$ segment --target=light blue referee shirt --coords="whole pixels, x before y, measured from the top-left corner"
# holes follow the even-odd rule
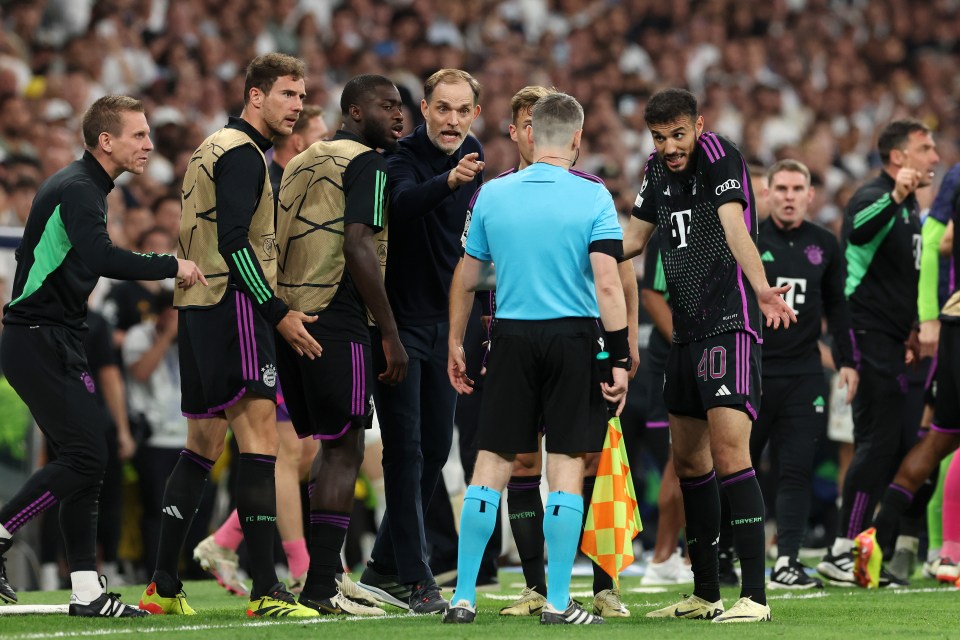
[[[577,176],[560,167],[544,163],[535,163],[524,170],[488,183],[481,189],[474,206],[466,246],[466,253],[481,261],[493,261],[496,266],[497,294],[497,318],[518,320],[543,320],[576,317],[597,318],[599,314],[589,253],[590,243],[602,240],[623,240],[612,197],[603,185]]]

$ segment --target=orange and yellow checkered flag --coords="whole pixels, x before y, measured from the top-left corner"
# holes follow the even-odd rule
[[[618,589],[620,572],[634,561],[632,541],[642,529],[642,525],[619,418],[615,416],[609,420],[593,493],[584,527],[581,550],[611,576]]]

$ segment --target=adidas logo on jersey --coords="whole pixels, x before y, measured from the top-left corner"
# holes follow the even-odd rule
[[[814,406],[816,413],[820,414],[824,413],[826,404],[823,396],[819,396],[813,401],[812,405]]]
[[[766,251],[761,255],[761,260],[764,262],[772,262],[775,260],[773,255],[770,251]]]
[[[182,520],[184,519],[176,506],[170,506],[162,508],[163,513],[176,518]]]
[[[718,390],[715,395],[715,397],[727,396],[731,395],[731,393],[727,387],[725,386],[727,385],[721,385],[721,386]]]

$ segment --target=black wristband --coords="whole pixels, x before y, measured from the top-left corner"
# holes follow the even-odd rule
[[[617,331],[605,331],[605,339],[606,343],[605,348],[609,353],[612,360],[620,360],[629,356],[630,354],[628,338],[628,327],[622,329]]]

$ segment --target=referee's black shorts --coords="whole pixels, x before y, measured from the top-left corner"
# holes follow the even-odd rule
[[[262,397],[276,402],[278,376],[276,367],[275,330],[254,308],[249,298],[240,291],[228,290],[222,302],[214,307],[199,309],[183,309],[179,310],[178,339],[181,380],[181,409],[184,416],[199,419],[223,416],[225,410],[247,395]]]
[[[538,435],[542,417],[547,452],[573,454],[602,450],[607,419],[606,406],[600,388],[601,380],[596,358],[600,348],[600,331],[596,320],[586,317],[539,321],[497,320],[494,327],[480,412],[480,422],[477,443],[478,449],[507,454],[538,452]]]
[[[277,342],[279,373],[283,386],[284,400],[295,430],[301,438],[310,436],[322,440],[338,439],[351,428],[371,428],[373,413],[373,389],[375,378],[370,346],[355,342],[317,339],[323,346],[323,356],[313,360],[299,355],[279,336]]]

